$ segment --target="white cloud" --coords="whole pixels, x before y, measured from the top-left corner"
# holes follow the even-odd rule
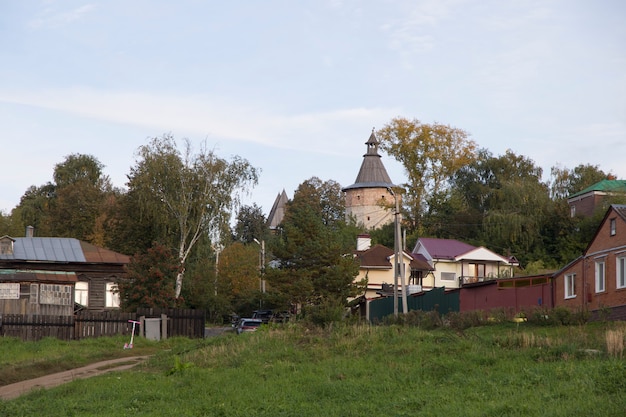
[[[95,10],[96,6],[93,4],[86,4],[73,9],[64,11],[56,11],[53,7],[49,7],[43,10],[39,16],[29,21],[28,26],[35,29],[48,28],[58,28],[82,19],[88,14]]]
[[[301,150],[306,149],[318,153],[340,153],[346,150],[340,147],[347,142],[339,140],[345,132],[361,132],[373,124],[381,124],[399,113],[398,108],[362,108],[342,109],[291,115],[276,115],[271,109],[258,105],[237,103],[227,99],[198,96],[184,96],[162,95],[138,92],[121,92],[101,91],[88,88],[50,89],[34,92],[0,92],[0,101],[45,108],[108,122],[153,128],[160,131],[185,132],[214,139],[248,141],[276,148]]]

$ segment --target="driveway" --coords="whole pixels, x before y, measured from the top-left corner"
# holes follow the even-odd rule
[[[95,376],[114,371],[120,371],[129,369],[141,363],[150,356],[135,356],[98,362],[83,367],[57,373],[0,387],[0,399],[7,400],[16,398],[35,389],[48,388],[54,387],[77,379],[81,379]]]

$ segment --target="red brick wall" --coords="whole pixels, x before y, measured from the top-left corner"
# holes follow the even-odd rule
[[[554,279],[555,305],[576,308],[584,307],[592,311],[606,307],[610,307],[626,305],[626,288],[618,289],[616,279],[616,257],[626,255],[626,223],[612,208],[599,228],[593,241],[586,252],[583,260],[563,271]],[[597,293],[595,286],[595,265],[598,260],[603,260],[605,264],[605,291]],[[576,273],[576,298],[570,299],[564,299],[564,276],[570,273]],[[611,219],[615,219],[616,233],[611,236],[610,229]]]

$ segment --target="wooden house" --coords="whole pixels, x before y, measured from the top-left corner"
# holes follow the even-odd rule
[[[45,315],[72,315],[76,308],[100,311],[119,308],[119,298],[116,291],[116,280],[125,274],[125,265],[129,263],[129,257],[76,239],[68,238],[36,237],[14,237],[4,236],[0,238],[0,314]]]

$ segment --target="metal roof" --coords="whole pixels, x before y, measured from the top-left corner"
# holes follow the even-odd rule
[[[580,191],[569,196],[568,199],[571,199],[588,193],[595,192],[604,192],[608,193],[613,192],[626,192],[626,180],[614,180],[604,179]]]
[[[369,139],[366,143],[367,147],[367,152],[364,156],[361,167],[354,184],[348,186],[342,189],[343,191],[361,188],[382,188],[395,187],[390,178],[381,160],[381,155],[378,154],[378,142],[373,131]]]
[[[31,237],[25,237],[21,238],[13,238],[13,254],[0,254],[0,259],[48,262],[86,262],[86,260],[79,240],[71,238]]]

